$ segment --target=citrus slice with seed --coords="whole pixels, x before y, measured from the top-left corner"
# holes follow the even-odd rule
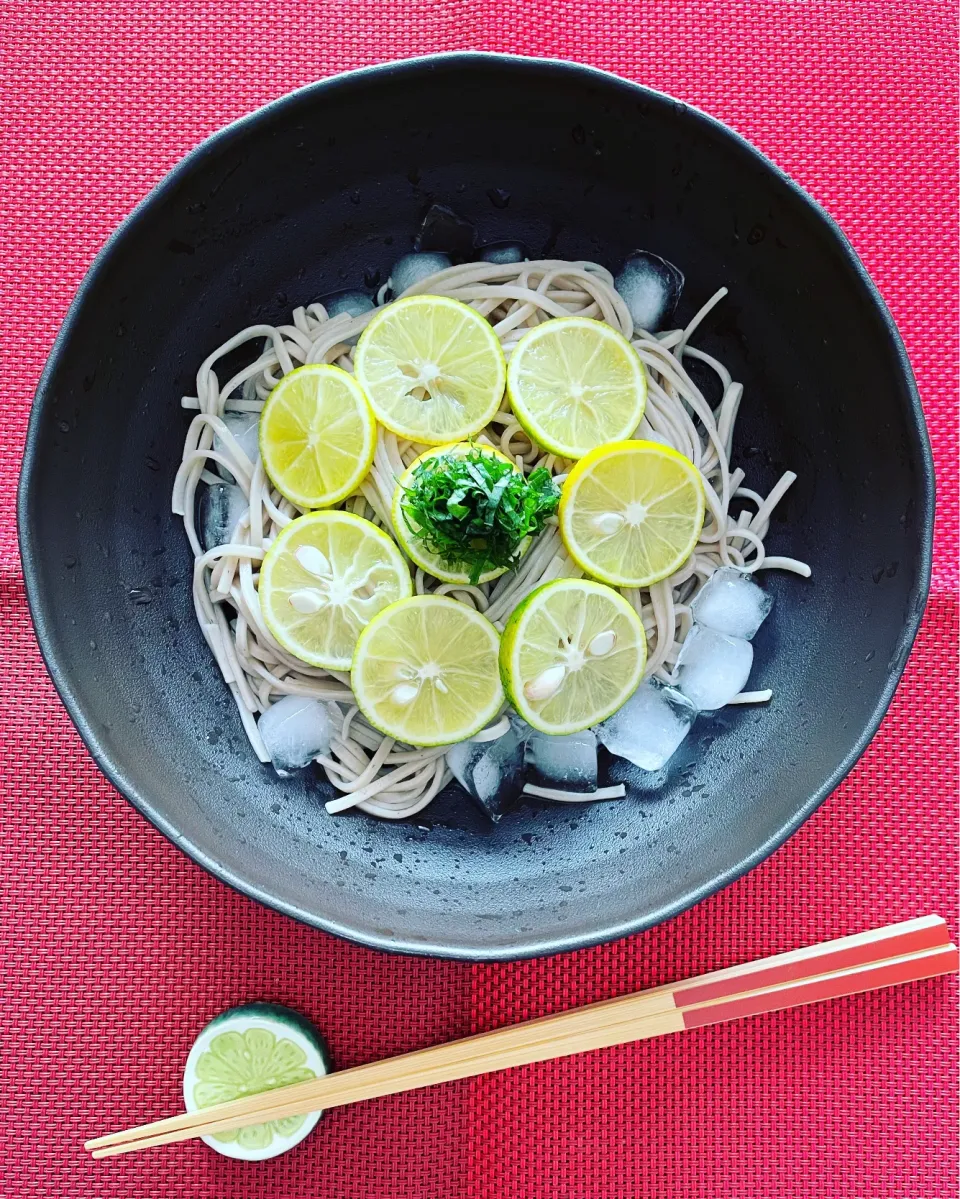
[[[315,364],[300,367],[285,375],[269,395],[260,417],[259,444],[264,469],[277,490],[300,508],[312,509],[332,506],[353,493],[370,469],[376,445],[376,422],[363,391],[347,372],[333,365]]]
[[[385,607],[412,594],[410,571],[395,543],[373,523],[344,511],[313,512],[295,519],[282,530],[264,556],[259,578],[259,598],[265,624],[278,643],[301,661],[330,670],[349,670],[360,631]]]
[[[563,579],[548,583],[535,590],[514,610],[503,633],[500,654],[500,671],[508,699],[527,723],[542,732],[560,736],[595,726],[619,709],[641,682],[646,661],[646,642],[642,621],[633,607],[620,593],[600,583],[578,579]]]
[[[460,442],[430,450],[418,457],[404,473],[398,481],[392,504],[391,518],[397,539],[407,556],[418,566],[434,577],[446,582],[470,584],[470,576],[468,572],[449,568],[438,555],[431,552],[418,537],[417,530],[404,511],[402,501],[405,493],[412,485],[417,468],[424,462],[432,458],[448,455],[461,455],[476,451],[489,454],[501,459],[512,467],[517,474],[522,475],[522,471],[498,449],[481,443]],[[483,572],[478,579],[479,584],[487,583],[503,575],[510,567],[505,566]],[[531,543],[531,538],[527,538],[520,544],[515,563],[526,552]]]
[[[323,1038],[310,1022],[293,1010],[275,1004],[255,1003],[227,1010],[204,1027],[191,1049],[184,1070],[183,1090],[186,1109],[191,1113],[215,1105],[322,1076],[330,1071],[329,1055]],[[297,1145],[313,1130],[323,1113],[319,1111],[203,1136],[204,1142],[223,1156],[250,1161],[273,1158]]]
[[[705,515],[705,493],[700,473],[691,461],[670,447],[647,441],[623,441],[598,448],[575,464],[564,485],[559,508],[560,533],[571,557],[591,576],[616,586],[644,587],[670,576],[691,556],[700,535]]]
[[[601,444],[631,436],[643,417],[647,392],[646,372],[636,352],[620,333],[600,321],[582,317],[562,317],[543,322],[523,335],[512,353],[507,376],[507,390],[514,413],[529,437],[550,452],[571,459],[578,459]]]
[[[381,423],[400,437],[437,446],[462,439],[481,431],[497,410],[503,397],[506,369],[501,345],[489,322],[474,309],[458,301],[441,296],[415,295],[384,306],[362,332],[354,356],[355,373]]]
[[[443,596],[423,595],[403,600],[385,609],[361,632],[350,677],[356,701],[368,722],[385,734],[409,745],[428,746],[450,744],[470,738],[492,720],[502,708],[504,697],[498,670],[499,634],[492,624],[476,610]]]

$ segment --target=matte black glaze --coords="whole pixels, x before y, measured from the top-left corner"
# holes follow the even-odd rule
[[[860,263],[829,218],[757,152],[720,124],[675,100],[590,70],[566,64],[455,54],[363,71],[308,87],[229,127],[191,153],[122,226],[96,261],[69,314],[38,388],[22,475],[19,514],[25,576],[40,645],[65,704],[101,767],[137,807],[199,862],[246,893],[324,929],[382,948],[482,959],[544,954],[614,938],[670,917],[736,878],[782,843],[851,769],[887,706],[917,628],[927,589],[933,501],[932,466],[914,381],[894,325]],[[178,406],[204,356],[228,335],[251,322],[284,320],[293,306],[337,289],[377,286],[412,242],[430,203],[446,204],[475,225],[478,243],[520,239],[537,255],[595,259],[614,268],[638,245],[679,264],[687,277],[678,317],[685,319],[722,283],[731,293],[696,341],[722,358],[746,387],[734,454],[762,491],[788,466],[800,476],[773,524],[767,548],[810,561],[814,579],[768,574],[777,608],[756,639],[755,683],[776,689],[770,707],[734,709],[699,725],[659,791],[621,761],[607,761],[609,779],[626,778],[631,794],[621,803],[520,808],[494,827],[454,791],[411,824],[324,815],[319,782],[282,781],[255,760],[194,621],[189,588],[191,558],[169,494],[188,418]]]

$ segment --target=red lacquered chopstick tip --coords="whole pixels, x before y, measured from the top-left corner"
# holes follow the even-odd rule
[[[960,967],[957,946],[949,944],[919,954],[873,963],[848,972],[809,979],[758,994],[745,994],[682,1012],[685,1028],[690,1029],[831,999],[855,995],[862,992],[916,981],[956,972]]]
[[[677,1007],[682,1008],[769,986],[776,986],[810,977],[813,972],[819,974],[867,965],[878,960],[905,955],[948,945],[951,940],[945,923],[940,917],[930,916],[825,943],[790,954],[779,955],[768,962],[748,963],[743,969],[718,978],[710,977],[674,988],[674,997]]]

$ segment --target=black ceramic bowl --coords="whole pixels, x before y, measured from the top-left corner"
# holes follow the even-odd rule
[[[863,751],[890,700],[918,625],[927,590],[933,499],[931,459],[915,386],[897,330],[862,266],[832,221],[771,164],[727,128],[681,103],[612,77],[568,64],[463,54],[379,67],[309,86],[230,126],[193,151],[128,219],[98,257],[69,312],[37,391],[23,467],[19,512],[23,564],[37,635],[55,684],[98,764],[133,804],[200,864],[251,896],[317,926],[375,947],[479,959],[537,955],[607,940],[663,921],[733,880],[778,847],[833,789]],[[591,259],[614,266],[635,246],[661,253],[687,272],[681,320],[723,283],[731,293],[697,338],[746,384],[734,456],[762,492],[788,467],[800,476],[772,527],[768,549],[811,562],[812,581],[770,573],[776,613],[757,637],[754,680],[775,690],[772,704],[700,722],[684,759],[659,790],[644,790],[631,773],[626,801],[583,807],[527,807],[490,827],[454,789],[411,824],[324,815],[320,782],[280,781],[253,756],[193,618],[189,582],[192,560],[169,497],[186,425],[179,403],[206,353],[245,324],[284,319],[292,307],[343,286],[372,285],[408,249],[429,202],[446,203],[474,222],[483,241],[521,238],[535,255]]]

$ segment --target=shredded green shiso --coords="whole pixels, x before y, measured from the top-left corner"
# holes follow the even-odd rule
[[[418,541],[448,569],[467,573],[473,585],[488,571],[515,566],[523,540],[540,532],[559,504],[560,492],[548,470],[539,467],[526,477],[504,459],[473,446],[466,452],[435,455],[418,464],[400,502],[406,522]]]

